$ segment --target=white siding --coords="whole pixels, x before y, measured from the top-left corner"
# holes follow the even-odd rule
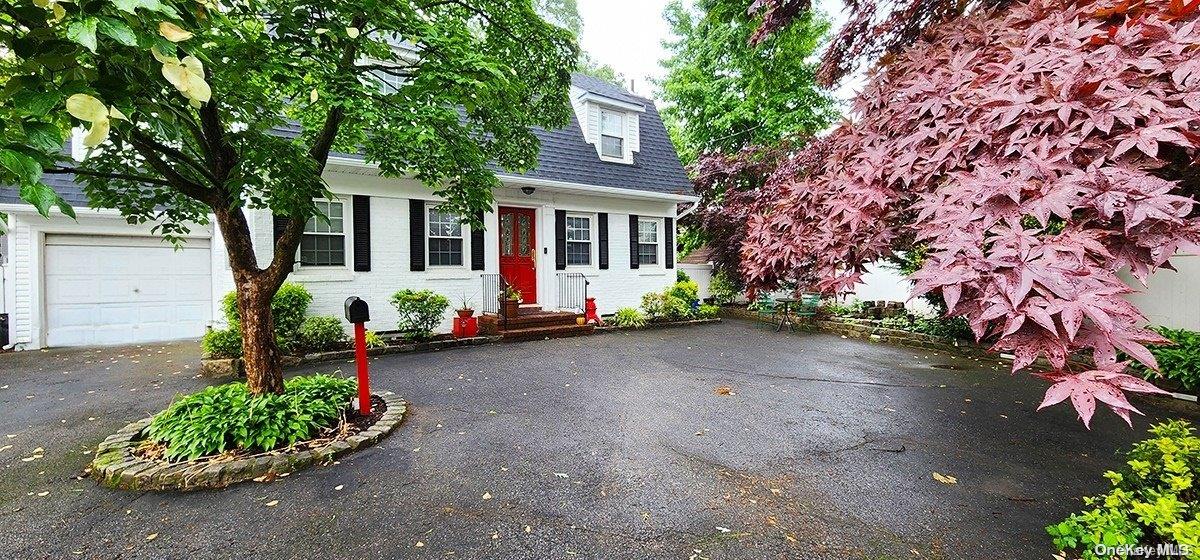
[[[1169,270],[1159,270],[1150,277],[1145,291],[1129,295],[1127,299],[1140,309],[1146,316],[1150,324],[1200,331],[1200,257],[1189,255],[1178,255],[1170,261],[1178,272]],[[1125,275],[1126,281],[1136,289],[1140,288],[1140,284]]]
[[[847,302],[856,299],[864,301],[892,301],[905,302],[905,307],[912,312],[924,314],[931,314],[936,311],[934,307],[921,298],[915,298],[909,301],[912,287],[912,282],[892,266],[883,262],[878,262],[867,265],[867,271],[862,277],[862,282],[855,286],[854,292],[842,299]]]

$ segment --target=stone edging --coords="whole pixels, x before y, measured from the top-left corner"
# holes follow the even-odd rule
[[[361,433],[311,449],[302,451],[283,450],[225,462],[194,462],[172,463],[143,459],[133,454],[140,441],[136,439],[154,418],[146,418],[129,424],[102,442],[96,450],[90,474],[100,485],[125,490],[186,490],[221,488],[265,475],[290,473],[317,464],[329,462],[356,449],[372,445],[391,432],[403,420],[407,404],[393,393],[374,393],[386,403],[387,409],[379,420]]]
[[[461,347],[476,346],[500,342],[501,336],[479,336],[477,337],[390,345],[380,348],[368,348],[367,353],[371,357],[394,354],[437,351]],[[242,377],[242,367],[240,358],[226,359],[206,359],[201,360],[201,374],[210,378]],[[285,367],[342,360],[351,360],[355,358],[355,350],[351,349],[312,353],[302,357],[286,356],[283,360]]]
[[[629,330],[648,330],[677,327],[701,325],[719,323],[723,320],[719,318],[699,319],[669,322],[649,323],[643,327],[633,328],[635,327],[603,326],[597,326],[594,332],[598,334]]]

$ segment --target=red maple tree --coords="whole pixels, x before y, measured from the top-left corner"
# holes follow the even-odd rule
[[[1086,425],[1100,400],[1128,422],[1135,409],[1123,392],[1157,392],[1153,385],[1125,373],[1119,353],[1158,369],[1146,345],[1166,341],[1145,327],[1146,318],[1123,297],[1134,291],[1116,273],[1127,269],[1140,283],[1179,252],[1200,252],[1200,221],[1196,217],[1197,165],[1200,161],[1200,0],[1032,1],[940,20],[922,29],[921,38],[879,66],[853,107],[855,117],[780,166],[746,204],[750,210],[742,252],[743,275],[751,286],[766,287],[795,283],[828,293],[846,292],[859,281],[866,263],[885,257],[912,240],[929,244],[928,259],[916,274],[914,296],[936,291],[945,298],[949,315],[966,317],[977,337],[994,341],[994,350],[1014,353],[1014,373],[1044,357],[1053,368],[1036,374],[1053,382],[1042,407],[1070,399]],[[1088,355],[1095,365],[1077,372],[1068,361],[1072,355]],[[761,10],[782,2],[758,0]]]

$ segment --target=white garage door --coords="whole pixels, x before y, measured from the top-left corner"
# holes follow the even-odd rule
[[[44,276],[48,346],[101,345],[161,341],[202,336],[211,316],[211,278],[209,241],[192,239],[179,251],[157,238],[142,237],[49,235],[46,239]]]

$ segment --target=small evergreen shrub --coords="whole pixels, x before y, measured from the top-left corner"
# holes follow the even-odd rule
[[[715,274],[710,281],[709,290],[715,302],[719,305],[729,304],[735,301],[740,294],[739,289],[723,270]]]
[[[669,290],[670,295],[675,297],[690,305],[698,301],[699,288],[697,283],[689,279],[676,282]]]
[[[172,461],[189,460],[233,450],[260,452],[288,446],[317,436],[324,430],[337,426],[357,388],[355,380],[323,375],[314,375],[287,380],[283,394],[252,396],[242,382],[214,386],[176,400],[164,411],[155,416],[147,431],[148,439],[165,445],[164,457]]]
[[[387,347],[385,342],[375,331],[367,330],[364,337],[366,347],[371,349]]]
[[[238,358],[242,356],[242,337],[240,331],[234,328],[211,330],[205,333],[202,340],[202,352],[204,357],[210,359],[223,359]]]
[[[309,352],[317,352],[342,349],[347,347],[349,339],[339,318],[331,316],[314,316],[306,318],[299,330],[299,344],[302,349]]]
[[[698,304],[698,285],[693,281],[687,280],[676,283],[662,292],[651,292],[643,295],[641,308],[650,321],[675,321],[689,319],[695,317]]]
[[[292,283],[284,283],[272,298],[271,309],[274,321],[276,341],[281,350],[290,351],[300,344],[300,328],[303,324],[309,307],[313,299],[311,294],[303,285]],[[221,306],[230,330],[238,332],[240,338],[240,320],[237,304],[236,292],[229,292],[223,297]],[[238,356],[241,355],[239,342]]]
[[[1072,515],[1063,521],[1045,528],[1058,549],[1085,560],[1108,560],[1111,555],[1095,553],[1095,546],[1146,545],[1152,547],[1164,543],[1190,546],[1193,554],[1200,553],[1200,503],[1197,499],[1195,480],[1200,474],[1200,441],[1187,421],[1177,420],[1155,425],[1150,430],[1151,438],[1137,443],[1129,453],[1126,465],[1120,472],[1109,471],[1104,474],[1113,488],[1103,496],[1085,498],[1084,503],[1092,509]]]
[[[716,305],[704,304],[700,305],[696,316],[701,319],[709,319],[716,318],[720,312],[720,307]]]
[[[692,280],[686,272],[681,269],[677,269],[677,282],[688,282]]]
[[[426,340],[432,335],[434,329],[442,322],[450,303],[448,298],[429,290],[416,291],[407,289],[396,292],[390,300],[399,313],[398,329],[409,338],[417,340]]]
[[[645,327],[648,322],[647,316],[635,308],[625,307],[617,310],[612,320],[613,324],[619,327],[626,328],[640,328]]]
[[[1164,327],[1156,327],[1153,329],[1173,343],[1169,345],[1152,345],[1148,347],[1158,363],[1162,377],[1180,383],[1186,391],[1200,388],[1200,332],[1181,329],[1171,329]],[[1160,374],[1135,361],[1133,366],[1145,379],[1153,381]]]

